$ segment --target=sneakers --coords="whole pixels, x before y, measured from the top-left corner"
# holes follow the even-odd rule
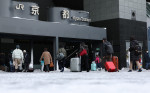
[[[132,72],[132,70],[127,71],[130,72]]]
[[[138,72],[142,72],[142,69],[139,69]]]
[[[142,69],[139,69],[138,72],[142,72]],[[132,70],[127,71],[130,72],[132,72]]]

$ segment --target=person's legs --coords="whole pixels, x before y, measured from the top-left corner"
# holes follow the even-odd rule
[[[85,66],[88,73],[89,71],[89,64],[88,59],[88,55],[85,55]]]
[[[18,68],[18,61],[19,60],[15,59],[15,72],[17,72]]]
[[[108,55],[107,56],[107,61],[112,61],[112,54]]]
[[[141,72],[142,71],[141,68],[139,61],[136,61],[136,63],[138,67],[138,72]]]
[[[81,57],[81,72],[83,70],[84,64],[84,59],[82,55]]]
[[[149,65],[146,61],[146,70],[148,70],[148,67]]]
[[[141,69],[139,61],[136,61],[136,63],[138,67],[138,69]]]
[[[41,64],[41,70],[43,73],[44,65],[44,64]]]
[[[46,67],[46,71],[50,72],[49,71],[49,64],[47,64]]]
[[[61,68],[61,72],[65,71],[64,70],[65,64],[65,58],[63,58],[61,64],[62,62],[61,66],[62,64]]]
[[[61,60],[58,60],[59,70],[61,70],[62,66]]]
[[[130,61],[129,71],[132,71],[133,61]]]
[[[149,62],[148,65],[148,69],[150,65],[150,64]]]

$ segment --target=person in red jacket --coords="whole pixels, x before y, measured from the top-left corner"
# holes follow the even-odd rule
[[[85,67],[87,71],[88,72],[89,72],[89,68],[88,59],[88,46],[83,43],[82,42],[80,46],[80,50],[81,62],[81,73],[84,68]]]

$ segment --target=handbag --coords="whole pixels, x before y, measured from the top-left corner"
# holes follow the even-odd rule
[[[50,62],[50,67],[54,67],[54,66],[53,62]]]

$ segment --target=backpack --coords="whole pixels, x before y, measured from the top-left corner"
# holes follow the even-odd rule
[[[142,54],[142,50],[141,46],[137,45],[136,44],[135,48],[134,52],[135,50],[135,55],[138,56]]]
[[[64,58],[66,56],[62,53],[60,53],[57,55],[57,59],[60,60]]]
[[[113,54],[114,52],[113,47],[109,41],[106,45],[106,50],[107,54]]]

